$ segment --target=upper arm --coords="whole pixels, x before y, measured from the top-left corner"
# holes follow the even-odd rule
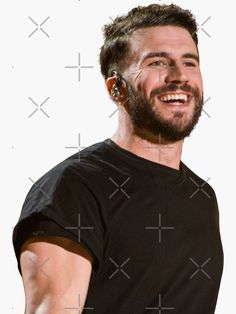
[[[28,240],[24,243],[21,249],[20,262],[25,293],[26,301],[26,314],[32,313],[39,314],[64,313],[67,307],[82,309],[86,298],[92,269],[92,257],[89,252],[78,243],[62,237],[35,237]]]

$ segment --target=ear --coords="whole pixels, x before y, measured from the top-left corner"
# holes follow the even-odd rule
[[[124,81],[122,79],[120,82],[117,87],[117,75],[113,75],[115,76],[109,77],[106,81],[106,85],[108,92],[110,96],[110,97],[114,99],[114,101],[121,103],[125,100],[127,92],[126,89],[126,85]],[[119,96],[114,96],[113,94],[113,90],[115,86],[118,88],[119,92]]]
[[[106,86],[109,94],[112,98],[112,88],[115,83],[116,85],[117,80],[116,76],[112,76],[112,77],[107,78],[106,82]]]

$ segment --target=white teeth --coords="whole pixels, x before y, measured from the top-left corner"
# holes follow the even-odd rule
[[[170,94],[160,97],[160,100],[163,101],[178,100],[183,100],[185,102],[187,101],[188,97],[186,94]]]

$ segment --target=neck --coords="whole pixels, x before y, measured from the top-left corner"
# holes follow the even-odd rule
[[[173,143],[161,140],[161,136],[153,135],[149,133],[139,129],[134,129],[131,125],[130,121],[119,120],[119,124],[117,129],[115,133],[111,138],[118,146],[148,160],[179,170],[180,166],[180,162],[182,153],[183,140]]]

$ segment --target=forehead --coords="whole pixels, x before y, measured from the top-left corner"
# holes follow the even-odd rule
[[[136,31],[132,34],[130,38],[131,58],[138,60],[145,54],[149,52],[157,52],[159,51],[166,52],[171,55],[176,55],[174,56],[182,55],[186,53],[191,53],[198,54],[197,48],[189,32],[185,29],[181,27],[175,26],[154,26],[156,27],[143,28]]]

